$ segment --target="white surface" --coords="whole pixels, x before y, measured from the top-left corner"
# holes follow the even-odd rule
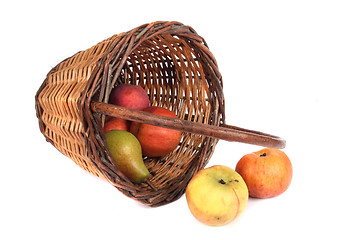
[[[1,36],[1,101],[2,105],[1,132],[1,158],[0,239],[119,239],[130,235],[132,239],[185,239],[190,236],[194,239],[224,239],[228,237],[243,239],[323,239],[330,237],[345,239],[359,239],[358,220],[360,212],[359,205],[360,119],[359,115],[360,45],[360,9],[358,1],[276,1],[269,1],[196,1],[113,1],[61,1],[54,3],[47,1],[22,1],[0,4]],[[88,174],[46,142],[39,131],[34,105],[34,96],[51,67],[80,50],[85,49],[110,36],[156,20],[176,20],[191,26],[205,39],[216,58],[223,76],[226,101],[226,119],[229,124],[279,135],[287,140],[287,146],[284,150],[292,160],[294,171],[293,181],[287,192],[276,198],[264,200],[250,200],[243,214],[229,225],[214,228],[203,225],[192,216],[187,207],[185,196],[171,204],[153,209],[145,207],[126,197],[109,184]],[[261,148],[256,146],[220,141],[208,166],[222,164],[233,167],[243,155]]]

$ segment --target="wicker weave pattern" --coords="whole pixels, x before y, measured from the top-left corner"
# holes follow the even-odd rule
[[[104,115],[94,113],[91,109],[91,101],[97,101],[107,103],[110,92],[114,86],[125,83],[140,85],[148,92],[152,105],[163,106],[172,110],[182,119],[218,126],[224,122],[224,102],[221,77],[215,60],[208,48],[206,43],[192,28],[177,22],[153,22],[112,37],[101,42],[89,49],[78,53],[60,63],[50,71],[36,96],[36,107],[41,133],[60,151],[81,167],[93,174],[104,178],[126,195],[150,206],[159,206],[176,200],[184,193],[187,183],[195,173],[204,167],[213,153],[217,140],[211,138],[189,133],[183,133],[183,138],[178,148],[166,157],[160,158],[145,158],[144,160],[152,175],[148,183],[134,185],[116,168],[107,150],[103,131]]]
[[[86,138],[85,130],[78,101],[85,88],[92,71],[100,57],[108,50],[117,36],[114,36],[92,47],[85,51],[80,52],[72,57],[65,60],[48,73],[44,87],[38,94],[38,103],[41,110],[41,116],[39,116],[43,122],[41,125],[42,130],[48,141],[54,144],[56,148],[70,158],[81,167],[93,174],[101,176],[100,172],[89,162],[85,138]]]

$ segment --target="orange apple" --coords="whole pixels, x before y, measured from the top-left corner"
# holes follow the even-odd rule
[[[189,209],[195,218],[206,225],[217,226],[223,225],[229,223],[237,218],[244,210],[248,201],[248,189],[243,179],[236,171],[229,167],[221,165],[216,165],[199,171],[191,180],[186,189],[186,198]]]
[[[116,87],[112,90],[109,98],[109,102],[112,104],[132,109],[138,110],[142,110],[150,105],[149,97],[143,88],[137,85],[125,84],[121,84]]]
[[[157,157],[164,156],[173,151],[179,145],[182,135],[181,131],[145,124],[140,123],[136,122],[132,122],[130,128],[130,132],[136,136],[141,144],[143,153],[143,155],[151,157]],[[177,117],[175,113],[163,107],[152,106],[144,109],[143,111],[161,115],[175,118]]]
[[[129,131],[130,127],[130,121],[124,120],[126,119],[115,118],[111,118],[105,122],[104,127],[104,131],[105,133],[111,130],[120,130]]]
[[[291,161],[284,152],[278,149],[272,148],[266,148],[259,151],[247,154],[240,159],[237,164],[235,170],[241,175],[248,187],[250,197],[259,198],[268,198],[278,196],[287,190],[291,182],[293,173]]]

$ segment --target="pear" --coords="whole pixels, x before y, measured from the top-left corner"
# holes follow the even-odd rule
[[[112,130],[105,133],[106,140],[108,148],[112,157],[120,171],[126,176],[134,183],[140,183],[145,181],[150,175],[148,170],[143,161],[141,145],[135,136],[131,133],[126,131],[120,130]]]

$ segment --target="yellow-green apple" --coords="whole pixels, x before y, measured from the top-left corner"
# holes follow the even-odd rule
[[[105,122],[104,125],[104,131],[105,133],[111,130],[120,130],[129,131],[131,122],[124,119],[116,118],[111,118]]]
[[[164,156],[173,151],[179,145],[182,135],[181,131],[165,128],[137,122],[132,122],[130,128],[130,132],[134,134],[138,139],[142,147],[143,155],[151,157],[155,157]],[[165,116],[177,118],[176,114],[170,110],[162,107],[152,106],[144,109],[143,111]]]
[[[273,148],[266,148],[259,151],[247,154],[240,159],[237,164],[235,170],[242,176],[248,187],[250,197],[259,198],[268,198],[278,196],[287,190],[291,182],[293,171],[291,162],[287,155],[281,150]]]
[[[125,84],[121,84],[116,87],[112,90],[110,94],[109,101],[112,104],[132,109],[138,110],[142,110],[150,105],[149,97],[143,88],[137,85]]]
[[[243,179],[236,171],[229,167],[222,165],[216,165],[211,167],[200,170],[190,181],[186,189],[186,198],[188,206],[193,216],[201,222],[208,225],[215,226],[223,225],[229,223],[238,217],[244,210],[247,204],[248,198],[248,189]]]

